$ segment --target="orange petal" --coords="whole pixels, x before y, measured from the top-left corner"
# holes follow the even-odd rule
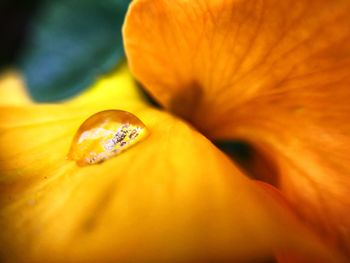
[[[291,214],[285,204],[277,202],[280,198],[242,175],[228,158],[214,147],[209,141],[186,124],[165,113],[151,109],[141,101],[137,91],[133,91],[131,78],[126,74],[109,77],[100,81],[98,87],[89,91],[97,98],[90,103],[85,95],[66,105],[34,105],[30,107],[2,107],[0,118],[0,246],[0,258],[2,262],[92,262],[186,262],[251,261],[269,258],[276,252],[297,254],[317,261],[337,259],[338,255],[325,246]],[[117,108],[132,112],[142,120],[150,130],[150,135],[147,139],[119,155],[101,164],[81,167],[65,158],[76,130],[90,112],[111,108],[112,104]],[[105,93],[111,87],[117,89],[114,93]],[[105,108],[101,105],[104,93]],[[125,99],[124,94],[135,94]]]
[[[189,120],[209,137],[217,139],[244,139],[265,154],[265,158],[272,160],[278,171],[278,186],[295,206],[298,211],[309,223],[350,255],[350,181],[348,177],[350,170],[350,77],[350,1],[319,0],[315,1],[279,1],[275,0],[259,1],[243,1],[205,0],[193,1],[139,0],[132,3],[124,28],[125,45],[131,68],[135,75],[164,106]]]

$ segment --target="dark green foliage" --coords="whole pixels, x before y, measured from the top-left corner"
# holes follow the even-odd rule
[[[129,2],[128,0],[48,0],[43,3],[33,23],[28,42],[25,47],[18,63],[25,76],[30,93],[35,100],[41,102],[48,102],[62,100],[76,94],[93,83],[98,76],[114,68],[124,56],[122,44],[121,29]]]

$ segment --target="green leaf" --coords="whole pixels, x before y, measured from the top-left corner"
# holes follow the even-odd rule
[[[109,71],[117,65],[124,56],[121,33],[121,28],[128,5],[130,0],[46,0],[43,4],[33,22],[33,26],[29,36],[29,40],[25,47],[18,63],[25,77],[29,91],[33,98],[40,102],[46,102],[62,100],[74,95],[86,88],[95,81],[98,76]]]

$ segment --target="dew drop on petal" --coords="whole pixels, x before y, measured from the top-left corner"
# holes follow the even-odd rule
[[[148,135],[148,131],[145,125],[135,116],[129,112],[118,110],[106,110],[95,114],[90,117],[80,126],[73,139],[67,158],[75,161],[78,165],[82,166],[101,163],[119,154],[142,140]]]

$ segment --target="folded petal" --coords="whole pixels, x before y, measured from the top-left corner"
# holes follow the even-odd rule
[[[36,105],[24,107],[2,107],[0,118],[0,226],[1,261],[10,262],[96,262],[215,262],[231,260],[252,262],[271,257],[275,253],[297,254],[316,261],[338,259],[338,255],[328,248],[293,216],[286,203],[267,188],[256,183],[243,176],[230,160],[206,139],[187,124],[165,113],[151,108],[143,102],[130,77],[124,68],[122,74],[113,75],[101,80],[96,87],[74,101],[63,105]],[[75,131],[88,116],[98,111],[112,108],[123,109],[133,113],[143,121],[151,132],[148,138],[121,154],[101,164],[81,167],[66,159]],[[116,90],[110,93],[106,91],[111,89]]]
[[[132,71],[145,86],[164,106],[189,120],[209,137],[215,139],[239,139],[248,141],[276,166],[277,185],[293,204],[298,213],[314,228],[350,254],[350,216],[348,210],[350,206],[350,126],[349,122],[350,110],[350,2],[325,0],[317,1],[288,1],[266,0],[239,1],[209,0],[190,1],[140,0],[132,3],[124,28],[125,45]]]

